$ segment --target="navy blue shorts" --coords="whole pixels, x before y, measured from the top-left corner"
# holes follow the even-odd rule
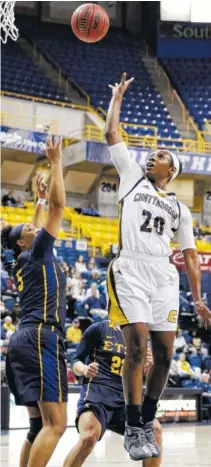
[[[62,339],[54,329],[54,327],[40,325],[40,326],[20,328],[13,334],[10,340],[6,364],[6,372],[8,384],[12,393],[14,394],[16,405],[36,406],[38,401],[59,402],[66,402],[68,396],[67,375],[65,361],[65,352],[64,343]]]
[[[100,423],[102,428],[101,433],[100,439],[102,438],[106,430],[108,429],[121,435],[124,435],[125,430],[126,414],[125,402],[124,401],[123,394],[120,394],[112,389],[104,387],[95,383],[91,383],[83,386],[77,406],[77,413],[75,422],[77,430],[79,431],[78,426],[79,419],[82,414],[87,411],[92,411]]]

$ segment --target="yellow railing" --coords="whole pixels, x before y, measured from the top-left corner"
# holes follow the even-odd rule
[[[155,59],[155,74],[156,74],[158,78],[162,75],[166,81],[166,82],[168,93],[169,102],[173,104],[174,104],[176,100],[181,110],[181,117],[182,123],[186,125],[186,128],[188,132],[190,130],[195,132],[196,136],[199,140],[203,139],[203,132],[200,131],[195,123],[193,119],[190,115],[188,110],[178,94],[171,84],[171,82],[162,66],[159,63],[157,59]],[[207,128],[209,132],[210,132],[210,128]]]
[[[196,140],[188,139],[172,139],[158,137],[158,131],[157,127],[145,124],[145,125],[134,124],[122,122],[120,124],[120,132],[127,145],[132,146],[139,146],[145,148],[155,149],[158,147],[168,146],[169,141],[176,144],[176,143],[181,142],[181,146],[176,149],[182,152],[193,152],[209,154],[211,153],[211,141],[206,141],[203,137],[203,133],[198,130],[193,120],[186,112],[187,112],[183,103],[175,91],[173,90],[174,98],[177,98],[180,103],[183,116],[186,120],[187,128],[192,128],[196,132],[197,138]],[[54,120],[50,121],[47,119],[41,119],[35,116],[27,116],[23,114],[21,103],[18,103],[18,107],[19,111],[18,115],[14,115],[8,112],[2,111],[2,124],[23,128],[32,129],[49,132],[49,131],[57,135],[58,127],[58,122]],[[93,113],[99,117],[100,113],[106,117],[106,112],[99,107],[97,110],[90,106],[61,102],[43,98],[24,95],[10,92],[2,91],[2,95],[10,97],[29,99],[35,102],[40,102],[52,104],[56,104],[61,107],[66,107],[78,110],[88,111]],[[83,132],[83,134],[79,131],[74,134],[71,134],[66,138],[65,145],[70,144],[83,138],[89,140],[104,141],[104,129],[98,127],[94,125],[85,125]],[[154,131],[154,135],[150,136],[136,136],[130,135],[125,131],[125,127],[128,128],[132,127],[141,128],[148,128]],[[40,128],[43,124],[43,130]]]
[[[56,69],[58,73],[58,85],[61,85],[62,81],[62,78],[65,84],[66,88],[67,93],[72,83],[80,93],[85,97],[87,106],[90,106],[90,97],[87,93],[81,86],[74,82],[74,80],[70,77],[66,77],[64,74],[63,70],[57,64],[46,52],[44,53],[36,47],[38,46],[36,44],[33,40],[33,51],[34,57],[38,60],[40,65],[41,65],[43,60],[50,62],[52,67],[56,68]]]
[[[181,113],[182,123],[185,124],[186,122],[186,117],[187,111],[185,106],[181,99],[178,95],[176,91],[172,88],[171,87],[171,92],[170,97],[171,103],[174,104],[176,99],[181,109]]]
[[[56,135],[58,134],[58,121],[54,120],[49,120],[51,119],[30,115],[28,115],[20,113],[17,115],[12,114],[8,112],[1,112],[1,123],[6,126],[19,128],[49,133],[50,132]]]
[[[160,78],[161,74],[163,76],[166,82],[168,93],[168,97],[170,101],[172,101],[171,100],[173,89],[172,85],[165,71],[161,65],[159,63],[156,57],[154,61],[155,69],[155,73],[158,78]]]
[[[157,134],[153,136],[136,136],[130,135],[126,132],[126,138],[123,132],[122,136],[128,146],[133,146],[154,149],[165,146],[165,144],[167,148],[169,142],[174,143],[176,148],[176,143],[180,142],[182,147],[177,147],[177,150],[181,152],[193,152],[207,154],[211,154],[211,142],[206,142],[202,140],[180,139],[182,140],[175,139],[163,138],[157,136]],[[86,125],[84,128],[84,138],[86,139],[103,142],[104,140],[104,130],[99,128],[94,125]],[[140,125],[136,125],[137,128],[146,128],[146,126]],[[125,126],[125,123],[120,124]]]
[[[209,134],[210,136],[211,132],[211,120],[206,120],[205,123],[205,128],[206,134]]]
[[[75,104],[71,103],[63,102],[51,99],[38,97],[36,96],[32,96],[24,94],[17,93],[5,91],[4,90],[0,92],[2,96],[13,97],[25,100],[30,100],[33,102],[38,102],[51,104],[55,105],[55,104],[61,107],[67,107],[79,110],[82,110],[92,112],[96,114],[96,112],[94,108],[88,105]]]

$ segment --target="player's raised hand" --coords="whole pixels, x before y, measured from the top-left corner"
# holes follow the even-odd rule
[[[50,137],[49,135],[46,141],[46,151],[45,149],[46,156],[49,160],[51,163],[55,163],[61,160],[62,156],[62,138],[55,138],[53,142],[51,135]]]
[[[201,318],[203,322],[205,329],[207,329],[210,325],[211,327],[211,312],[208,308],[203,302],[204,301],[197,301],[199,302],[195,303],[195,308],[197,313]]]
[[[36,184],[38,197],[43,199],[47,199],[48,195],[48,189],[47,185],[44,180],[44,175],[39,173],[37,176],[36,180]]]
[[[131,78],[127,80],[127,75],[125,72],[122,74],[121,81],[118,85],[118,83],[115,83],[115,85],[109,85],[109,86],[112,90],[112,95],[118,97],[122,97],[130,85],[134,80],[134,77]]]
[[[99,364],[95,362],[92,363],[86,366],[84,373],[84,376],[88,378],[93,378],[97,375],[99,367]]]

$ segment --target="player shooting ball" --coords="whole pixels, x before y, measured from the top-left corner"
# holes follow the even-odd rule
[[[153,422],[159,399],[165,387],[172,358],[174,341],[179,309],[179,278],[175,266],[170,263],[169,258],[171,254],[170,242],[176,234],[181,247],[196,310],[207,329],[211,321],[211,313],[201,299],[201,285],[200,264],[193,235],[192,218],[190,211],[186,206],[177,200],[175,194],[166,190],[166,184],[180,174],[182,169],[178,156],[166,149],[158,150],[150,154],[144,171],[132,158],[119,132],[120,113],[124,94],[135,78],[127,80],[124,72],[120,83],[110,87],[112,91],[112,97],[108,111],[106,125],[106,134],[110,155],[120,177],[119,196],[119,211],[120,215],[119,234],[119,254],[109,266],[107,279],[109,299],[109,317],[114,326],[117,322],[121,327],[126,345],[126,356],[123,367],[123,383],[127,412],[124,445],[132,460],[138,460],[159,456],[160,450],[154,436]],[[154,365],[149,375],[145,397],[142,404],[142,387],[144,363],[149,333],[151,340]]]

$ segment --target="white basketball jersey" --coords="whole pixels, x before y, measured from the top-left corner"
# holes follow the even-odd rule
[[[156,189],[147,178],[142,178],[120,202],[120,249],[122,249],[138,253],[142,253],[154,256],[169,256],[171,253],[170,243],[179,226],[180,212],[180,207],[173,193],[167,193]]]
[[[130,155],[125,143],[122,142],[109,147],[109,151],[114,164],[120,177],[119,195],[120,203],[120,215],[119,244],[120,248],[130,252],[162,257],[171,255],[170,241],[174,238],[175,231],[182,251],[188,248],[195,249],[196,247],[193,235],[192,218],[190,211],[185,205],[177,201],[174,193],[168,193],[155,187],[148,178],[143,178],[143,171],[141,168]]]

